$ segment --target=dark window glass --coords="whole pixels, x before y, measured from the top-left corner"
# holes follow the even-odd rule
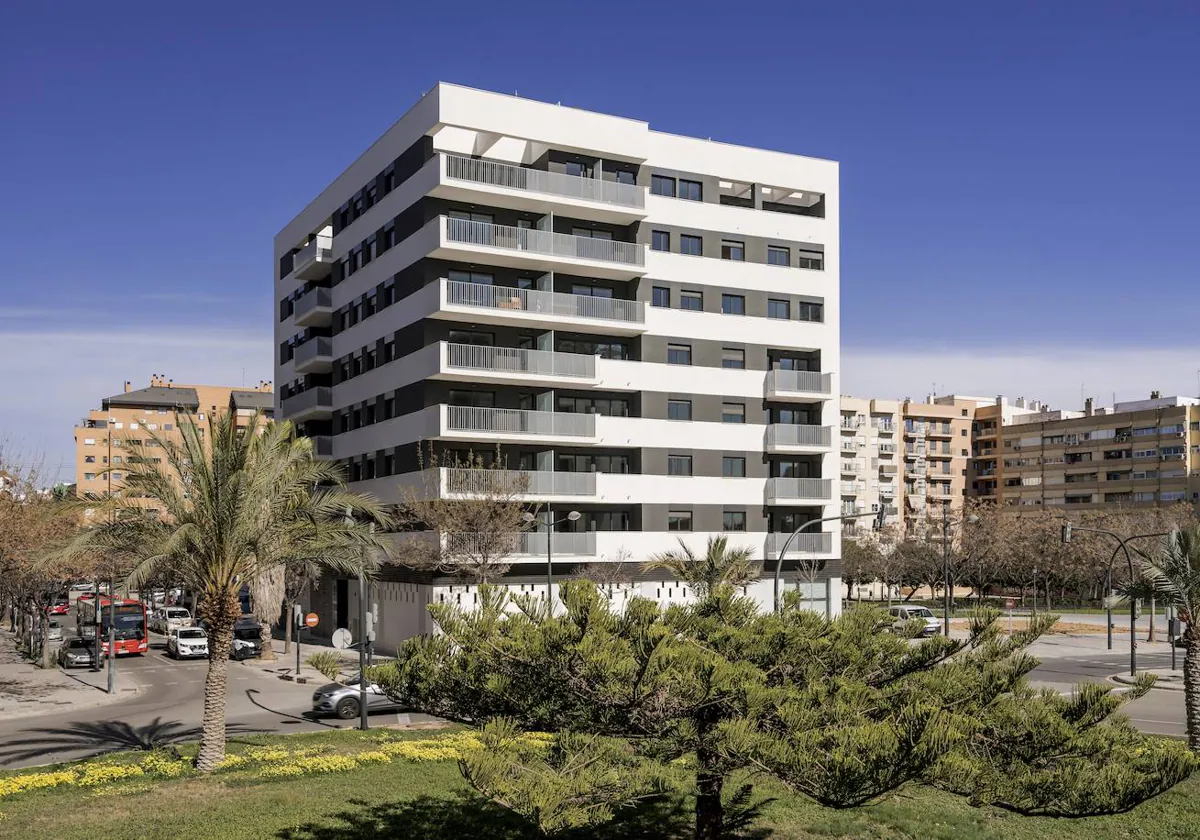
[[[721,248],[721,258],[725,260],[740,261],[744,261],[745,257],[745,250],[744,243],[739,241],[723,240]]]
[[[680,308],[684,310],[695,311],[703,311],[703,301],[702,292],[684,291],[680,295]]]
[[[674,178],[658,175],[651,175],[651,194],[673,197],[676,195],[676,183]]]
[[[746,460],[744,457],[726,456],[722,458],[722,477],[745,477],[746,473]]]
[[[448,337],[449,343],[464,344],[476,346],[494,346],[494,334],[476,331],[456,330],[451,330]]]
[[[735,423],[740,424],[745,423],[745,405],[740,403],[722,403],[722,423]]]
[[[723,514],[723,530],[727,532],[745,532],[747,528],[746,511],[725,511]]]
[[[670,307],[670,292],[669,288],[661,287],[653,287],[652,292],[652,306],[661,307]]]
[[[698,236],[680,234],[680,253],[688,255],[702,256],[702,238]]]
[[[697,201],[702,201],[702,186],[701,182],[682,179],[678,180],[678,197],[682,199]]]
[[[817,303],[801,302],[799,305],[799,319],[803,321],[823,322],[823,304]]]
[[[493,275],[473,272],[450,270],[447,276],[450,281],[492,285],[494,281]]]
[[[693,530],[692,523],[692,511],[672,511],[668,513],[668,531],[675,532],[689,532]]]
[[[448,394],[448,401],[451,406],[487,407],[493,407],[495,403],[495,393],[488,391],[458,390],[451,389]]]
[[[667,363],[679,365],[692,365],[692,349],[690,345],[668,344],[667,355]]]
[[[790,320],[790,302],[786,300],[769,299],[767,309],[767,317],[778,319]]]
[[[667,465],[667,474],[670,476],[692,476],[692,457],[680,455],[669,455]]]
[[[768,264],[773,265],[790,266],[790,249],[778,246],[768,246]]]
[[[823,270],[823,253],[819,252],[801,251],[798,254],[798,267],[817,270]]]
[[[656,231],[652,231],[652,250],[666,252],[670,252],[670,233],[666,231]]]
[[[722,367],[729,369],[745,369],[745,349],[729,348],[722,349]]]
[[[690,401],[684,400],[669,400],[667,406],[668,420],[690,421],[692,418],[692,405]]]
[[[722,294],[722,310],[723,314],[738,315],[745,315],[745,297],[740,295]]]

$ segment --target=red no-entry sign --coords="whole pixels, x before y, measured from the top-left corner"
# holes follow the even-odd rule
[[[314,612],[310,612],[305,617],[304,622],[307,627],[311,628],[317,626],[319,621],[318,614]]]

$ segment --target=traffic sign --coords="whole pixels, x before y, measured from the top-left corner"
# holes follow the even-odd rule
[[[348,649],[351,645],[353,641],[351,632],[345,628],[338,628],[332,635],[332,643],[335,648],[342,649]]]
[[[1015,605],[1015,599],[1011,598],[1006,598],[1006,609],[1010,610],[1014,609]]]
[[[318,614],[314,612],[310,612],[305,616],[304,621],[305,625],[310,628],[317,626],[319,621]]]

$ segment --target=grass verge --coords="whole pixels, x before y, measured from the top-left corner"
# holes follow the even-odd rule
[[[187,763],[195,748],[184,747],[180,755],[128,753],[99,760],[0,776],[0,838],[50,837],[59,840],[166,840],[241,840],[354,840],[358,838],[409,837],[430,840],[532,840],[536,835],[506,811],[473,796],[459,775],[453,745],[467,733],[448,733],[345,730],[301,735],[239,737],[231,745],[229,767],[209,777],[196,776]],[[759,796],[775,798],[762,809],[761,836],[807,840],[818,838],[1033,840],[1052,837],[1058,840],[1200,840],[1200,775],[1123,815],[1068,820],[1017,816],[997,809],[976,809],[957,797],[920,786],[910,786],[876,805],[839,812],[804,801],[768,782],[759,784]],[[653,803],[598,832],[564,835],[572,840],[690,837],[690,802],[679,799]],[[11,791],[34,774],[60,774],[52,785]]]

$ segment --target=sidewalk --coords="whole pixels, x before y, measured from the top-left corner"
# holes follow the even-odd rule
[[[1153,674],[1157,678],[1153,688],[1157,690],[1185,691],[1182,668],[1175,670],[1167,668],[1146,669],[1138,672],[1140,674]],[[1110,677],[1113,681],[1124,684],[1133,684],[1134,678],[1127,673],[1119,673]]]
[[[118,668],[116,685],[117,693],[111,696],[107,694],[107,672],[80,669],[67,673],[57,667],[42,669],[21,657],[16,647],[16,636],[0,627],[0,718],[5,719],[63,713],[131,699],[140,694],[140,686]]]
[[[324,640],[310,642],[306,639],[301,645],[301,661],[300,676],[310,683],[324,683],[328,680],[304,661],[315,652],[332,652],[338,654],[346,663],[344,671],[358,673],[358,650],[339,650],[332,647]],[[277,657],[275,661],[265,661],[260,658],[243,660],[243,664],[280,677],[292,677],[296,670],[296,642],[292,641],[292,650],[285,654],[283,640],[276,638],[273,642],[273,649]],[[378,664],[394,658],[376,653],[373,657],[374,664]]]

